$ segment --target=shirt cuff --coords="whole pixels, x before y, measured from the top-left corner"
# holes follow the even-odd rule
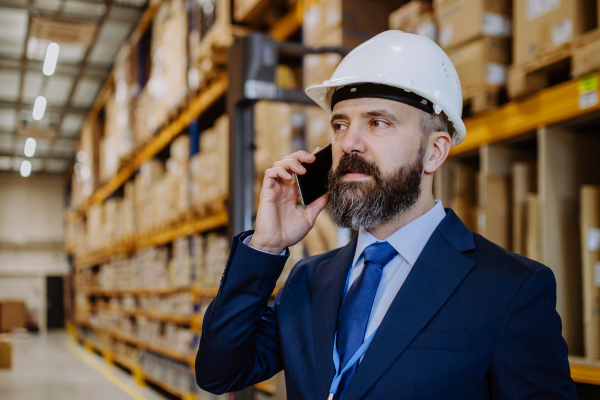
[[[244,244],[251,248],[264,253],[269,254],[273,254],[262,250],[252,247],[254,246],[249,246],[249,243],[253,235],[250,235],[244,239],[243,244]],[[279,253],[280,256],[284,256],[287,255],[287,248],[286,248]]]

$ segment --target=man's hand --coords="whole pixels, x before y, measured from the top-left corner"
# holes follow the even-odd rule
[[[315,161],[315,156],[304,151],[298,151],[273,164],[273,168],[266,170],[260,195],[260,202],[257,214],[255,232],[249,244],[253,247],[274,254],[278,254],[284,249],[297,243],[304,238],[313,226],[318,215],[327,204],[327,195],[322,196],[306,207],[303,212],[297,208],[297,199],[299,194],[296,185],[292,180],[293,172],[301,176],[307,172],[300,162],[311,163]]]

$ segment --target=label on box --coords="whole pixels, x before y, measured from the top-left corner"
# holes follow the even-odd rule
[[[584,76],[580,78],[578,83],[579,99],[579,109],[585,109],[594,106],[598,104],[598,91],[599,81],[597,73],[592,73]]]
[[[598,73],[591,73],[580,78],[578,82],[578,89],[579,93],[587,92],[593,90],[597,90],[599,85]]]
[[[440,34],[439,40],[440,44],[442,47],[446,46],[452,41],[453,33],[453,26],[451,25],[446,25],[441,29]]]
[[[553,10],[558,8],[560,5],[560,0],[528,0],[526,14],[528,19],[532,20],[545,14]]]
[[[555,25],[552,28],[552,43],[556,46],[566,43],[572,39],[573,35],[573,28],[571,19],[567,19]]]
[[[596,287],[600,287],[600,262],[599,262],[595,264],[594,268],[595,272],[594,277],[594,282]]]
[[[327,14],[326,23],[329,26],[336,26],[340,24],[341,20],[341,14],[340,10],[332,10]]]
[[[484,35],[499,37],[510,37],[512,33],[512,22],[510,18],[506,16],[499,14],[487,12],[483,12],[483,25],[482,29]]]
[[[588,229],[587,236],[587,246],[589,251],[596,251],[600,250],[600,229],[598,228],[593,227]]]
[[[319,8],[315,6],[312,6],[304,15],[304,22],[305,26],[308,30],[312,30],[316,28],[319,24],[321,19],[321,12]]]
[[[504,65],[496,63],[486,63],[486,79],[487,83],[494,85],[502,85],[507,83],[507,67]]]
[[[434,22],[430,20],[422,23],[417,28],[415,33],[429,38],[434,41],[436,41],[436,26]]]
[[[598,104],[598,91],[596,90],[591,90],[591,91],[580,93],[579,98],[579,108],[582,109],[586,109],[590,107],[592,107]]]

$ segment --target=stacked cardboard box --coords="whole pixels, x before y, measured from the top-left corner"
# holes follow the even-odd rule
[[[103,234],[104,210],[102,206],[94,203],[87,211],[87,222],[86,229],[87,243],[86,247],[88,251],[94,251],[103,247],[106,243],[106,239]]]
[[[188,36],[190,64],[188,75],[190,88],[195,89],[204,85],[210,76],[217,68],[225,65],[227,57],[226,50],[234,41],[231,24],[231,0],[203,0],[190,3],[190,32]]]
[[[122,204],[122,198],[110,198],[104,202],[103,206],[104,210],[104,225],[103,229],[105,237],[108,243],[113,243],[122,238],[121,224]]]
[[[155,217],[154,187],[162,180],[164,173],[164,166],[159,160],[149,160],[140,167],[139,173],[135,178],[134,184],[135,200],[135,207],[137,219],[137,227],[138,231],[145,232],[153,229],[155,224]]]
[[[585,185],[581,187],[580,208],[580,218],[581,240],[583,296],[584,336],[584,344],[585,356],[596,359],[600,358],[600,187],[593,185]]]
[[[271,168],[274,162],[278,161],[292,152],[292,123],[291,119],[292,111],[292,106],[286,103],[282,103],[261,101],[256,104],[254,111],[254,118],[255,140],[256,149],[254,153],[254,161],[257,180],[261,181],[265,170]]]
[[[330,122],[330,114],[319,107],[310,106],[305,108],[306,122],[305,132],[306,150],[312,153],[316,148],[320,148],[324,147],[332,142],[332,130]]]
[[[479,178],[477,232],[496,244],[506,249],[510,249],[510,212],[509,181],[507,176],[494,174],[489,174],[486,176],[480,176]]]
[[[94,150],[97,146],[95,139],[94,130],[100,130],[98,122],[86,123],[83,127],[80,136],[79,150],[77,154],[77,160],[78,168],[75,168],[75,173],[72,178],[72,185],[71,208],[76,209],[80,207],[83,203],[93,192],[96,183],[99,178],[98,164],[98,160]]]
[[[200,136],[200,152],[191,157],[189,167],[191,178],[191,201],[194,207],[201,210],[208,206],[213,207],[221,203],[226,199],[228,191],[229,141],[229,121],[227,116],[224,115],[216,120],[213,127],[202,132]]]
[[[151,55],[152,65],[150,71],[150,78],[137,99],[134,113],[135,139],[138,146],[148,141],[155,133],[158,128],[166,123],[170,111],[177,108],[184,100],[187,92],[187,14],[182,0],[176,0],[168,2],[163,2],[154,19],[152,27]]]
[[[507,83],[507,67],[510,62],[510,42],[508,38],[512,35],[511,12],[511,5],[510,0],[435,0],[433,4],[435,16],[439,30],[439,44],[449,55],[457,71],[463,88],[468,90],[479,85],[490,85],[501,86]]]
[[[11,335],[3,334],[0,337],[0,369],[8,369],[12,368],[12,339]]]
[[[126,239],[130,239],[137,230],[136,202],[135,197],[135,186],[133,181],[131,181],[124,184],[124,195],[122,200],[120,218],[119,222],[121,238]]]
[[[511,250],[517,254],[526,255],[527,202],[528,194],[535,192],[536,185],[535,182],[535,164],[528,162],[514,162],[512,168],[512,246]]]
[[[195,383],[195,379],[189,366],[160,355],[145,350],[140,357],[140,365],[146,374],[153,378],[164,382],[183,393],[188,393],[191,387],[198,387]]]
[[[192,275],[191,268],[190,245],[190,241],[189,237],[176,238],[172,243],[172,257],[169,263],[169,274],[171,287],[188,287],[191,283]]]
[[[170,147],[171,156],[166,163],[166,177],[168,188],[167,197],[162,199],[163,203],[166,199],[168,210],[167,220],[171,221],[179,219],[185,216],[190,206],[190,202],[189,183],[190,179],[189,174],[189,157],[190,151],[189,140],[189,136],[185,135],[181,135],[173,141]]]
[[[437,40],[437,31],[432,10],[432,3],[428,1],[412,0],[390,14],[389,19],[389,28],[409,33],[417,34],[425,36],[435,41]]]
[[[25,328],[26,314],[26,309],[25,302],[20,300],[2,300],[0,303],[0,332],[6,333],[11,331],[16,328]]]
[[[204,257],[205,239],[203,235],[195,234],[190,237],[190,255],[192,264],[191,268],[194,274],[194,281],[198,282],[202,280],[204,275]]]
[[[474,166],[458,163],[450,165],[451,180],[450,207],[465,224],[471,230],[477,231],[477,216],[476,169]]]
[[[139,363],[140,355],[140,350],[136,347],[120,341],[114,341],[113,343],[112,350],[115,356],[123,359],[128,360],[136,364]]]
[[[590,11],[595,9],[595,0],[547,1],[514,1],[515,34],[513,55],[515,66],[533,60],[542,55],[559,48],[584,32],[596,26],[596,15]]]
[[[165,247],[150,247],[137,251],[136,256],[136,263],[137,267],[136,272],[136,287],[147,288],[161,288],[169,286],[168,265],[168,249]]]
[[[219,284],[226,264],[230,248],[229,241],[226,237],[211,233],[206,236],[206,241],[203,274],[197,281],[201,284],[210,286]]]
[[[322,0],[316,2],[306,10],[303,20],[303,44],[310,47],[343,46],[350,48],[354,48],[377,34],[386,30],[389,15],[403,3],[402,1],[368,0],[338,0],[332,1]],[[303,79],[305,87],[316,84],[322,84],[324,80],[328,80],[341,60],[341,56],[334,54],[324,54],[320,55],[307,55],[304,59]]]
[[[167,315],[190,316],[193,311],[193,297],[190,291],[162,296],[157,295],[145,296],[139,298],[140,309],[161,314]]]
[[[130,289],[136,287],[136,268],[137,270],[135,259],[122,256],[117,256],[107,263],[101,265],[97,277],[97,283],[99,288],[108,290],[117,289]]]

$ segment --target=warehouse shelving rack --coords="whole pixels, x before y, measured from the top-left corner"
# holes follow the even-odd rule
[[[600,103],[583,109],[580,105],[581,88],[580,79],[573,79],[518,100],[514,100],[500,107],[465,120],[468,134],[464,142],[449,153],[453,159],[476,153],[481,147],[518,140],[553,125],[561,126],[592,119],[600,119]],[[205,88],[198,93],[169,124],[135,154],[131,160],[123,165],[117,174],[92,194],[81,207],[68,213],[66,217],[69,221],[80,219],[92,205],[101,203],[127,181],[142,163],[150,159],[163,149],[183,130],[213,104],[228,93],[230,80],[226,75],[219,75]],[[184,221],[177,226],[133,238],[128,241],[75,260],[76,269],[87,268],[107,260],[114,255],[130,253],[133,249],[149,245],[160,245],[170,242],[176,237],[227,226],[230,222],[226,212],[218,215],[196,220]],[[109,363],[115,362],[130,370],[139,382],[148,381],[176,396],[191,399],[190,394],[181,392],[160,381],[145,374],[141,367],[129,360],[120,358],[86,340],[85,346],[102,354]],[[114,296],[122,294],[166,294],[189,289],[198,297],[215,297],[219,287],[193,287],[186,288],[103,290],[93,289],[86,293],[91,296]],[[589,384],[600,385],[600,362],[570,356],[571,372],[574,381]],[[284,40],[298,31],[302,24],[301,13],[294,9],[282,18],[269,32],[275,39]],[[178,317],[146,313],[140,310],[122,311],[134,315],[144,315],[158,320],[189,324],[198,333],[201,328],[201,320],[196,317]],[[193,368],[193,361],[182,356],[142,342],[135,338],[116,332],[107,332],[117,338],[180,360],[186,360]],[[130,43],[136,43],[150,23],[161,2],[154,2],[149,6],[130,38]],[[102,108],[114,79],[112,74],[105,84],[88,116],[87,121],[94,120]],[[271,383],[260,383],[257,387],[266,392],[275,393]],[[71,323],[68,330],[77,338],[75,326]],[[76,324],[89,326],[89,321],[77,321]]]
[[[100,204],[110,196],[132,177],[141,164],[149,160],[170,144],[172,140],[203,114],[210,107],[226,95],[228,88],[228,80],[226,75],[217,75],[206,87],[202,88],[170,122],[156,134],[154,138],[137,151],[130,160],[122,165],[117,174],[99,188],[76,210],[72,210],[66,214],[66,220],[72,222],[81,219],[92,205]],[[186,220],[167,228],[134,236],[106,248],[74,259],[75,270],[85,269],[109,260],[113,256],[129,254],[140,247],[164,245],[179,237],[209,231],[227,226],[228,222],[228,212],[223,212],[198,219]],[[126,334],[92,327],[89,321],[73,321],[68,324],[72,336],[78,341],[83,343],[87,349],[100,353],[109,364],[116,363],[131,371],[138,383],[150,382],[173,395],[188,400],[196,399],[195,395],[189,392],[184,393],[149,375],[136,363],[113,354],[110,350],[101,348],[93,343],[78,337],[76,326],[83,326],[111,336],[116,339],[132,344],[141,349],[147,349],[175,360],[186,362],[193,371],[194,359],[143,341]],[[87,296],[98,296],[107,297],[129,294],[139,295],[168,294],[191,290],[196,300],[200,298],[211,298],[217,295],[218,287],[193,286],[181,288],[137,288],[113,290],[104,290],[98,289],[84,290]],[[301,13],[297,9],[289,12],[269,30],[269,34],[277,40],[284,40],[297,32],[302,24]],[[201,317],[196,312],[190,317],[180,317],[146,312],[142,310],[119,310],[128,315],[143,315],[156,320],[190,326],[193,332],[200,334],[202,323]],[[128,40],[129,44],[136,44],[145,32],[163,1],[151,2]],[[115,76],[111,74],[103,86],[86,120],[87,124],[97,118],[107,100]],[[275,390],[271,382],[264,382],[257,385],[257,389],[273,394]],[[278,293],[278,286],[272,295]],[[73,249],[66,249],[69,253]]]

